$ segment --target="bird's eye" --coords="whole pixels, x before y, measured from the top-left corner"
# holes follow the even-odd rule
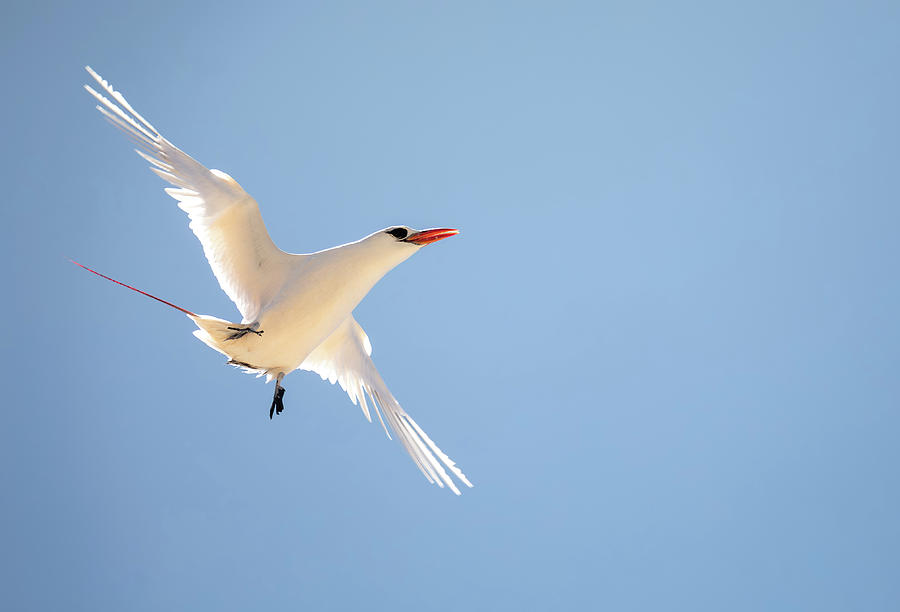
[[[408,236],[408,232],[405,228],[399,227],[391,229],[387,233],[402,241],[404,239]]]

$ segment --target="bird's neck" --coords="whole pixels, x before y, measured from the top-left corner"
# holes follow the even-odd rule
[[[383,276],[414,253],[415,249],[385,249],[383,244],[377,244],[365,239],[316,253],[313,255],[319,265],[335,281],[344,286],[344,290],[353,294],[353,301],[358,303]]]

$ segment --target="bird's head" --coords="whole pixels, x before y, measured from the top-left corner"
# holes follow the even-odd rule
[[[457,229],[439,228],[417,230],[404,226],[393,226],[378,231],[356,242],[338,248],[350,247],[345,252],[357,262],[353,264],[360,270],[365,269],[369,270],[379,278],[388,271],[410,257],[422,247],[459,233]]]
[[[437,228],[418,231],[406,226],[395,226],[382,230],[380,233],[386,236],[390,242],[420,247],[455,235],[459,233],[457,229]]]
[[[391,260],[394,266],[404,260],[424,246],[460,233],[457,229],[439,228],[416,230],[406,226],[393,226],[378,231],[370,235],[361,241],[371,253],[380,259]]]

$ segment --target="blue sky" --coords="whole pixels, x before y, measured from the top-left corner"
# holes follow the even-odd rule
[[[898,432],[900,157],[900,7],[895,3],[323,3],[48,3],[6,7],[0,30],[6,80],[3,109],[4,259],[12,288],[3,305],[2,540],[0,607],[12,610],[198,610],[315,609],[896,610],[900,603]],[[462,235],[424,250],[389,274],[357,309],[381,373],[402,404],[477,485],[460,498],[427,484],[399,445],[365,420],[342,392],[306,372],[287,377],[286,413],[269,422],[270,387],[233,369],[190,335],[191,324],[177,313],[81,271],[68,256],[195,311],[228,318],[236,311],[219,289],[182,214],[125,140],[101,119],[83,89],[85,63],[95,67],[171,140],[207,165],[229,172],[256,198],[276,244],[295,253],[326,248],[395,224],[460,227]]]

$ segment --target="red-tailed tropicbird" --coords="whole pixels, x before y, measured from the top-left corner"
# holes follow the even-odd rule
[[[383,381],[371,359],[371,343],[351,313],[380,278],[424,246],[459,233],[453,229],[414,230],[403,225],[382,229],[357,241],[310,254],[289,254],[276,247],[265,228],[257,203],[233,178],[221,171],[207,168],[170,143],[97,73],[86,67],[104,94],[85,84],[85,89],[99,101],[98,110],[139,145],[138,154],[151,164],[151,170],[175,187],[164,189],[190,217],[189,227],[199,239],[216,279],[243,317],[239,323],[192,312],[84,267],[89,271],[162,302],[183,312],[200,328],[192,333],[201,341],[229,358],[228,363],[276,382],[270,414],[283,412],[283,376],[297,369],[312,371],[333,383],[338,382],[371,423],[367,394],[387,434],[389,425],[429,481],[461,493],[445,468],[466,485],[472,486],[464,474],[400,406]]]

